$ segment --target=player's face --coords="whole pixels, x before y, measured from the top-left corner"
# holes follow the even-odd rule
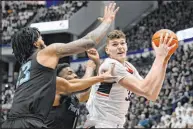
[[[126,58],[126,54],[128,49],[127,46],[126,39],[122,38],[117,39],[109,40],[109,41],[106,47],[106,52],[109,56],[109,57],[117,60],[122,63],[124,62]]]
[[[78,78],[78,77],[74,71],[74,70],[69,67],[65,67],[67,68],[63,68],[62,71],[62,77],[67,80],[70,80]]]

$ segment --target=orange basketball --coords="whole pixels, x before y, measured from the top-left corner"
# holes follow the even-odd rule
[[[152,36],[152,41],[154,42],[156,46],[159,46],[160,38],[162,32],[163,34],[163,41],[166,34],[166,33],[170,33],[169,34],[167,41],[169,41],[170,37],[173,36],[173,39],[171,44],[170,45],[171,47],[174,43],[175,44],[177,45],[172,49],[169,51],[169,55],[171,55],[175,52],[178,47],[178,40],[177,36],[173,31],[166,29],[162,29],[158,31]]]

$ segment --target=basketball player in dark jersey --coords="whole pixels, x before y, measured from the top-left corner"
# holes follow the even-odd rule
[[[40,33],[36,28],[32,28],[28,27],[22,29],[18,32],[12,37],[12,44],[13,52],[17,61],[22,65],[19,72],[19,76],[17,81],[15,95],[13,101],[12,107],[8,115],[8,119],[2,124],[1,128],[41,128],[46,127],[44,123],[46,119],[54,101],[56,89],[56,81],[58,85],[66,85],[70,86],[71,83],[61,78],[56,78],[56,67],[60,58],[74,54],[80,53],[85,51],[93,47],[99,43],[103,38],[108,30],[111,24],[114,20],[116,13],[119,8],[115,9],[116,3],[112,3],[105,7],[105,13],[104,11],[103,21],[96,29],[92,31],[84,37],[78,40],[68,43],[54,43],[48,46],[45,45]],[[105,76],[100,76],[93,78],[90,82],[91,86],[95,82],[103,81]]]
[[[56,94],[54,102],[52,109],[49,114],[46,123],[48,128],[58,128],[65,129],[63,128],[71,129],[75,129],[79,115],[79,102],[84,102],[89,99],[88,98],[90,93],[90,89],[85,90],[84,92],[78,93],[73,94],[72,91],[73,93],[72,89],[70,92],[66,91],[65,93],[60,91],[56,88]],[[95,50],[97,49],[92,49],[90,50],[94,52],[92,53],[87,52],[87,53],[91,60],[88,61],[86,65],[86,71],[84,76],[83,77],[83,78],[87,78],[92,76],[94,73],[95,68],[99,66],[100,64],[100,59],[97,51]],[[67,80],[72,80],[78,78],[78,77],[74,71],[70,68],[69,64],[66,63],[58,65],[57,70],[57,76],[61,77]]]

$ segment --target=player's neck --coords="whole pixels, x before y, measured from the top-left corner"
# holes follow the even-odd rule
[[[126,59],[118,61],[122,64],[124,64],[125,60]]]
[[[116,60],[119,62],[124,65],[124,62],[127,60],[125,59],[119,59],[121,60],[115,59]],[[114,59],[114,58],[109,57],[109,58]]]

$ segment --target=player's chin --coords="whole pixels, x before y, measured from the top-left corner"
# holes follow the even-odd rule
[[[121,60],[126,58],[126,55],[124,54],[119,54],[118,53],[117,58]]]

